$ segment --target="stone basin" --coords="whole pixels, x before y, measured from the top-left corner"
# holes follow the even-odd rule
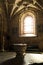
[[[19,44],[15,43],[17,44],[12,44],[11,47],[12,51],[13,51],[17,53],[25,53],[26,52],[27,44],[17,43]]]

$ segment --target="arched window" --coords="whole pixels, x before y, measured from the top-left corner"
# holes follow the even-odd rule
[[[20,17],[19,24],[19,35],[22,37],[32,37],[36,36],[36,20],[35,15],[31,12],[26,12],[26,13],[21,15]]]

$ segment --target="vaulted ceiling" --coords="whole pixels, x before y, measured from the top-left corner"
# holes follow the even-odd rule
[[[43,0],[7,0],[5,2],[6,3],[6,7],[9,5],[9,11],[11,16],[13,14],[13,11],[14,13],[19,12],[21,9],[25,8],[27,6],[28,8],[29,6],[32,7],[33,6],[34,7],[36,4],[38,7],[43,10]],[[33,4],[33,5],[32,5]],[[15,11],[15,12],[14,11]]]
[[[21,10],[25,8],[31,7],[35,8],[39,10],[42,10],[43,12],[43,0],[2,0],[4,1],[0,0],[0,2],[2,2],[4,6],[2,7],[4,7],[6,12],[11,16],[16,14],[17,13]]]

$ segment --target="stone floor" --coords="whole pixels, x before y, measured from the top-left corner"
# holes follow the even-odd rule
[[[15,55],[17,54],[13,52],[3,52],[5,53],[0,52],[0,65],[40,65],[42,64],[43,65],[43,53],[39,54],[33,53],[25,53],[25,56],[23,56],[20,54]],[[34,63],[35,64],[33,64],[33,63]],[[38,64],[36,64],[36,63],[37,63]]]

